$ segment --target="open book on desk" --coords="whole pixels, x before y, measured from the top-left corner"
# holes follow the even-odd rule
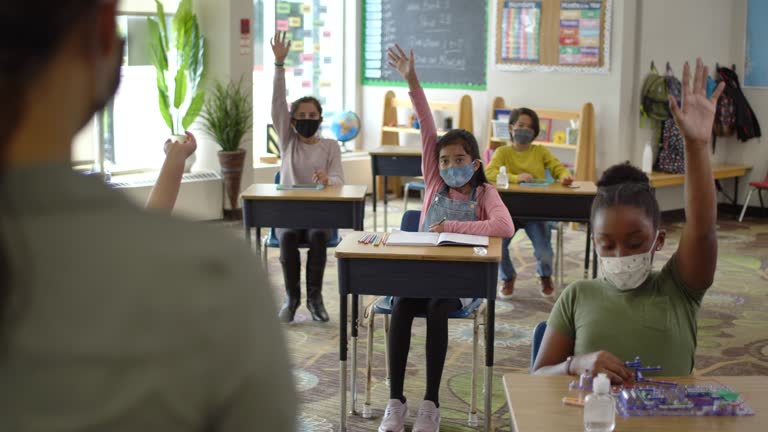
[[[486,247],[490,244],[488,236],[482,236],[452,233],[442,232],[444,233],[424,232],[408,232],[395,230],[388,238],[386,242],[386,246],[442,246],[447,245],[470,246],[482,246]]]

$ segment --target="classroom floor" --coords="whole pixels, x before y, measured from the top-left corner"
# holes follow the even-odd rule
[[[714,285],[705,297],[700,314],[695,374],[708,375],[768,375],[768,268],[768,220],[753,219],[738,223],[733,216],[727,215],[719,223],[719,261]],[[324,285],[325,304],[331,317],[330,323],[316,323],[311,320],[304,304],[304,296],[295,322],[285,327],[297,385],[302,401],[299,431],[330,431],[338,429],[339,378],[338,373],[338,304],[336,263],[330,250]],[[506,373],[527,373],[530,360],[530,337],[535,324],[547,318],[554,301],[539,296],[531,243],[522,231],[513,240],[514,262],[519,274],[514,299],[508,302],[498,300],[497,308],[493,418],[498,430],[509,431],[509,415],[500,379]],[[451,320],[449,348],[441,390],[442,431],[476,430],[466,426],[468,406],[472,332],[471,320]],[[372,399],[375,418],[368,420],[350,415],[348,423],[350,431],[376,431],[388,397],[388,389],[384,381],[384,336],[382,320],[377,317],[373,361],[374,372]],[[412,413],[407,423],[409,431],[423,394],[425,377],[423,348],[425,340],[424,319],[414,321],[414,331],[405,386]],[[566,281],[582,278],[584,232],[567,230],[565,236]],[[659,269],[676,249],[682,224],[673,224],[665,227],[668,231],[666,246],[657,255],[655,268]],[[282,277],[277,248],[269,251],[268,268],[278,303],[282,298]],[[360,335],[358,383],[360,407],[363,402],[366,329],[362,327]],[[402,212],[400,200],[389,204],[389,226],[398,225]],[[370,202],[366,211],[366,228],[373,227]],[[478,405],[482,414],[482,396]]]

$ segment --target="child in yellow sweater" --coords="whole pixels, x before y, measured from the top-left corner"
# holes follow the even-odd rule
[[[486,172],[489,181],[495,182],[501,166],[505,166],[511,183],[520,183],[546,178],[545,170],[549,170],[551,176],[566,186],[574,182],[569,170],[544,146],[532,144],[533,140],[540,132],[540,121],[535,111],[527,108],[520,108],[512,111],[509,122],[511,140],[509,145],[496,149]],[[533,221],[527,222],[513,219],[515,229],[524,228],[534,247],[534,254],[537,260],[537,271],[540,277],[541,294],[546,297],[554,295],[554,287],[551,279],[553,255],[549,223]],[[502,259],[500,269],[500,276],[504,284],[499,292],[499,298],[508,300],[513,294],[516,275],[509,253],[510,237],[502,242]]]

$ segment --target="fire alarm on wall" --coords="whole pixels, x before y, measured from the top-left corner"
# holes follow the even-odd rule
[[[241,20],[241,34],[244,35],[249,35],[250,33],[250,20],[246,18],[242,19]]]

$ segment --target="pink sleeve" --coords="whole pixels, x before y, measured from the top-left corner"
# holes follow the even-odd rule
[[[419,87],[409,92],[410,97],[420,124],[420,128],[422,143],[422,171],[427,189],[434,187],[442,182],[439,172],[439,167],[436,153],[437,133],[433,117],[423,89]]]
[[[472,221],[448,221],[444,222],[444,228],[447,232],[508,238],[514,236],[514,227],[512,219],[508,210],[503,203],[497,190],[489,185],[485,184],[482,188],[482,193],[478,190],[478,203],[480,207],[480,214],[485,216],[484,220]]]

